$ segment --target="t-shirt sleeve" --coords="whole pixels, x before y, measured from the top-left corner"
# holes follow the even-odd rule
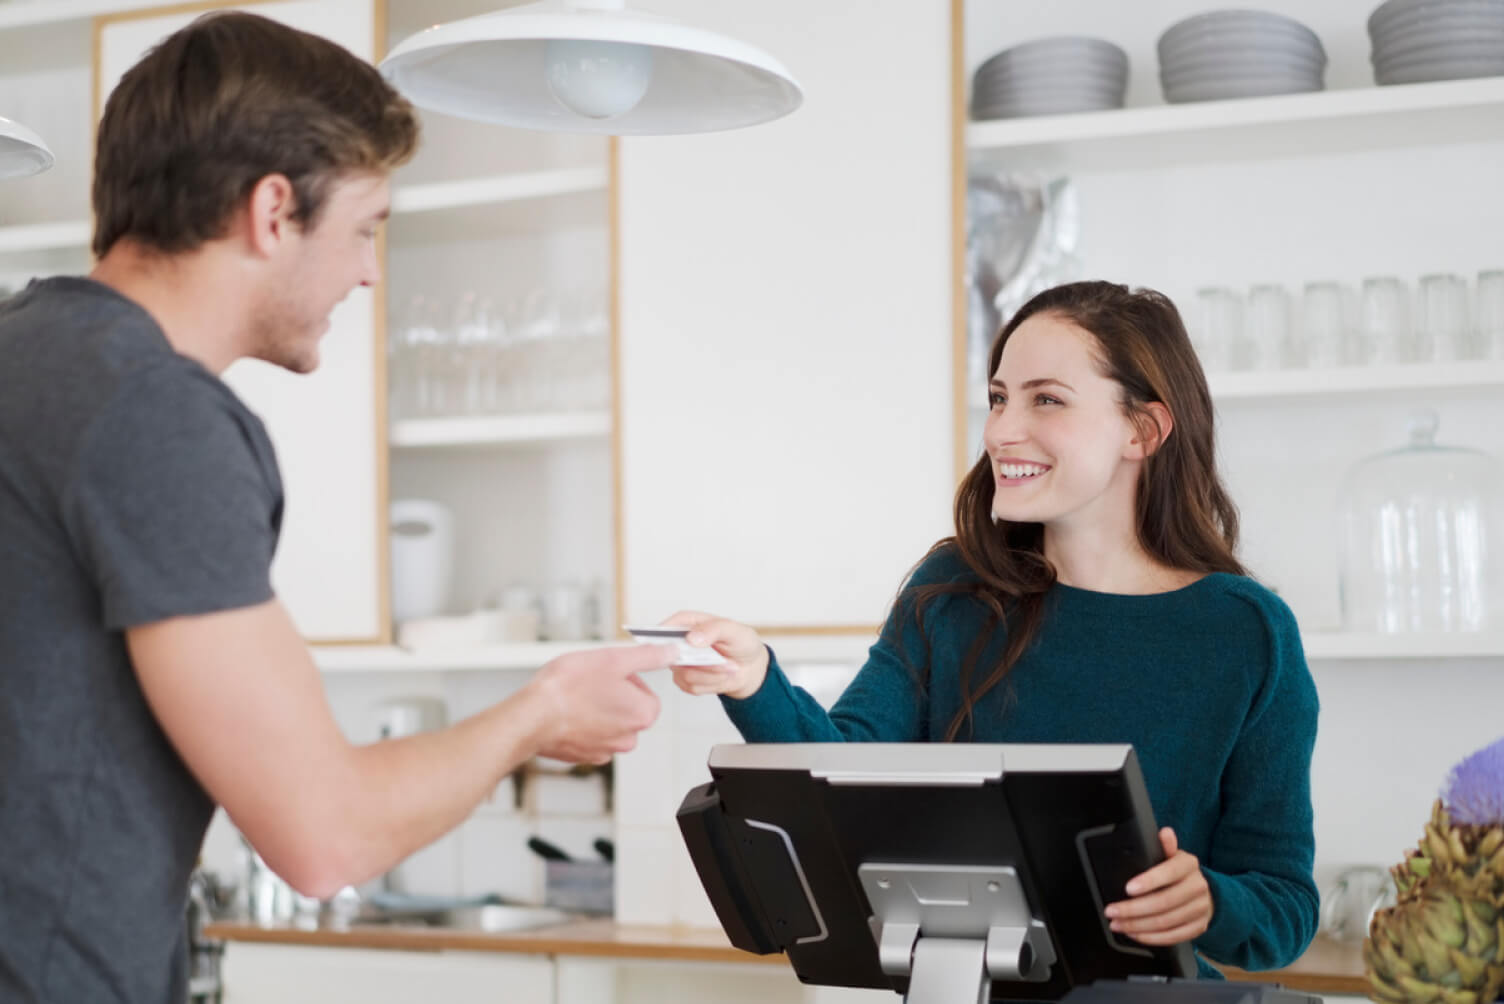
[[[270,567],[280,522],[281,488],[270,443],[261,425],[211,375],[164,365],[130,380],[102,410],[82,437],[62,500],[68,532],[98,588],[106,627],[117,630],[174,617],[241,608],[271,599]]]

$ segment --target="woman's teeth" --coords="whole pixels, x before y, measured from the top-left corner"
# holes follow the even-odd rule
[[[1043,473],[1049,469],[1043,466],[1028,464],[1001,464],[999,468],[1003,477],[1010,479],[1019,479],[1032,477]]]

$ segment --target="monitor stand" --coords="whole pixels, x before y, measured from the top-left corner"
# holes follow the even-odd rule
[[[1000,866],[865,863],[857,871],[874,914],[870,921],[884,973],[909,979],[905,1004],[987,1004],[993,980],[1045,982],[1057,957],[1045,924],[1033,916],[1014,867]]]

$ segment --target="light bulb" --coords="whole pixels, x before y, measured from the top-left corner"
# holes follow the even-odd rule
[[[545,54],[546,79],[551,92],[566,107],[580,115],[594,119],[606,119],[625,113],[641,101],[651,81],[653,62],[652,47],[645,45],[587,40],[556,40],[547,42]]]

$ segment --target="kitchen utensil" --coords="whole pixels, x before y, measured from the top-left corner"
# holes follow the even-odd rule
[[[419,499],[402,499],[391,502],[390,509],[392,613],[396,621],[435,616],[443,612],[449,597],[452,563],[453,519],[449,509],[437,501]]]
[[[527,842],[527,847],[547,861],[569,862],[574,860],[571,856],[556,845],[538,836],[530,836]]]
[[[1395,902],[1396,890],[1388,872],[1376,866],[1360,866],[1341,871],[1333,885],[1322,898],[1320,924],[1322,932],[1338,940],[1355,941],[1365,938],[1374,912]]]
[[[447,717],[444,701],[436,697],[416,696],[392,699],[377,705],[378,724],[377,733],[379,739],[395,739],[444,728]]]

